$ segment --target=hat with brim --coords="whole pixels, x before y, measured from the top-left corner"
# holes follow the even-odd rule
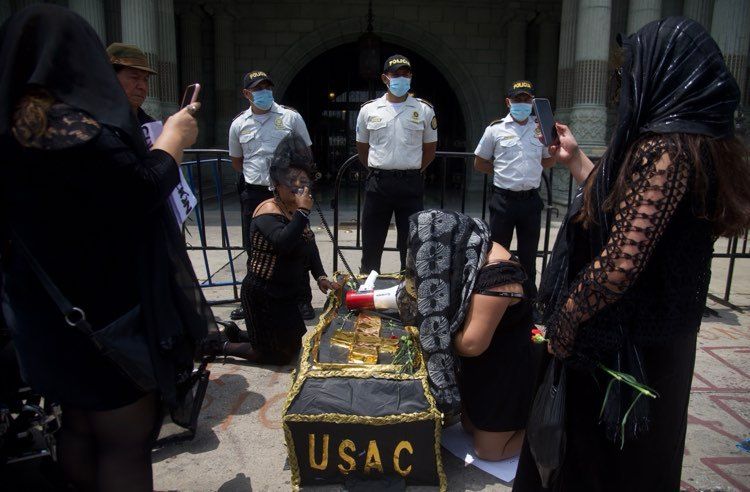
[[[266,72],[260,71],[251,71],[244,75],[243,80],[243,87],[246,89],[251,89],[255,87],[262,82],[267,81],[273,86],[273,82]]]
[[[157,71],[150,67],[147,56],[138,46],[122,43],[112,43],[107,49],[110,61],[113,65],[133,68],[157,75]]]
[[[518,95],[523,93],[527,94],[532,97],[534,97],[534,89],[533,85],[530,81],[524,80],[513,82],[510,89],[507,94],[507,98],[512,98]]]
[[[383,73],[391,73],[395,72],[401,68],[405,67],[411,70],[411,65],[409,60],[405,56],[396,54],[390,57],[385,61],[383,69]]]

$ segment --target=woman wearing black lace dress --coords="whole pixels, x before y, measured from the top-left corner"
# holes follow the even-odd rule
[[[559,124],[560,144],[549,149],[583,185],[559,233],[552,259],[543,279],[539,299],[544,302],[549,351],[567,363],[566,425],[567,447],[562,466],[551,486],[556,490],[679,491],[697,334],[707,296],[714,239],[721,234],[730,237],[744,232],[750,224],[750,173],[746,151],[733,135],[733,115],[739,101],[739,90],[716,44],[699,24],[685,18],[669,18],[651,23],[622,42],[625,56],[617,127],[608,150],[596,167],[582,154],[567,127]],[[616,383],[606,392],[610,377],[596,367],[597,363],[629,374],[655,389],[659,398],[640,398],[627,386]],[[540,478],[525,442],[514,487],[518,491],[541,490]]]
[[[305,278],[306,258],[310,258],[311,270],[322,293],[338,288],[337,284],[326,277],[308,218],[313,202],[310,192],[311,178],[313,171],[312,154],[302,138],[291,133],[280,142],[272,158],[269,169],[270,180],[274,189],[274,198],[262,202],[255,211],[250,231],[251,252],[248,264],[249,271],[243,283],[241,295],[250,343],[227,343],[225,353],[263,364],[283,365],[290,363],[301,347],[301,338],[307,330],[297,305],[301,287],[300,278]]]

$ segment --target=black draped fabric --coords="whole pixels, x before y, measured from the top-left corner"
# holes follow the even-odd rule
[[[726,66],[720,50],[714,41],[700,24],[687,18],[670,17],[648,24],[630,37],[618,39],[625,51],[625,59],[622,69],[622,83],[616,128],[607,151],[589,177],[596,181],[592,190],[600,214],[596,231],[589,235],[592,251],[599,253],[606,242],[612,225],[612,212],[605,211],[602,205],[608,196],[617,177],[627,151],[639,137],[651,133],[661,134],[674,133],[700,134],[718,138],[731,136],[733,132],[733,114],[739,102],[739,87]],[[546,320],[568,292],[569,278],[577,272],[569,272],[569,260],[574,240],[569,225],[570,219],[580,212],[583,197],[580,189],[574,199],[558,235],[550,262],[541,281],[539,300]]]
[[[162,399],[174,409],[183,402],[179,383],[191,374],[196,344],[210,331],[217,331],[186,252],[182,237],[165,199],[180,180],[175,160],[163,150],[147,151],[138,125],[96,33],[83,19],[68,10],[47,4],[26,8],[7,21],[0,30],[0,142],[3,222],[20,236],[56,285],[73,303],[84,308],[94,329],[102,328],[139,304]],[[115,408],[133,400],[138,393],[86,339],[67,326],[21,256],[13,249],[4,262],[3,308],[16,341],[23,367],[44,391],[73,406],[90,409]],[[28,126],[25,117],[33,123],[44,123],[44,138],[20,141],[18,128]],[[38,114],[48,98],[51,104],[45,116]]]
[[[616,127],[607,151],[589,177],[595,181],[592,191],[599,214],[597,227],[588,235],[594,255],[601,251],[609,236],[613,222],[613,211],[605,211],[602,205],[609,195],[616,180],[628,149],[643,135],[675,133],[700,134],[718,138],[731,136],[733,132],[733,114],[738,105],[740,93],[738,85],[726,66],[720,49],[702,26],[693,20],[681,17],[671,17],[650,23],[628,38],[617,37],[624,50],[625,60],[622,69],[622,82]],[[545,319],[549,317],[568,292],[569,278],[578,272],[569,272],[569,260],[574,239],[568,223],[581,209],[583,197],[580,189],[573,201],[558,235],[550,262],[541,281],[539,300]]]
[[[84,111],[101,124],[113,127],[127,134],[140,152],[145,152],[145,145],[139,136],[140,128],[131,110],[125,93],[118,81],[107,55],[96,32],[85,20],[71,10],[53,5],[34,5],[24,9],[10,17],[0,28],[0,102],[0,136],[9,133],[14,106],[30,85],[44,87],[57,100]]]

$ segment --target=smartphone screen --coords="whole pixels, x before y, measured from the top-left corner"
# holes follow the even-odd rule
[[[558,139],[553,112],[549,100],[544,98],[535,98],[533,101],[533,105],[537,118],[545,145],[549,146],[557,143]]]
[[[181,109],[198,100],[198,95],[200,91],[200,84],[196,83],[195,84],[189,85],[186,89],[183,96],[181,105],[180,107]]]

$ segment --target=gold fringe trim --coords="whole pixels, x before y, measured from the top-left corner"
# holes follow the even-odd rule
[[[321,315],[315,328],[303,338],[299,369],[292,372],[291,385],[282,409],[282,424],[288,451],[292,489],[299,492],[301,479],[295,446],[288,424],[290,422],[321,422],[341,424],[387,425],[399,423],[433,420],[435,424],[434,441],[437,472],[440,492],[447,491],[447,479],[442,462],[441,441],[443,414],[437,410],[435,400],[429,389],[426,368],[422,354],[417,327],[405,326],[406,330],[411,334],[416,345],[417,360],[415,362],[417,369],[412,373],[402,373],[400,366],[391,364],[385,365],[360,365],[353,367],[347,364],[322,363],[310,364],[311,356],[319,340],[323,330],[329,325],[341,306],[337,293],[330,293],[328,299],[332,299],[327,308]],[[430,411],[377,417],[342,414],[326,414],[310,415],[288,414],[288,410],[308,377],[321,378],[340,377],[363,378],[377,378],[399,380],[420,379]],[[349,275],[336,272],[333,278],[342,278],[343,283],[349,280]],[[401,279],[399,274],[380,275],[385,278]],[[364,274],[358,278],[365,279]]]

